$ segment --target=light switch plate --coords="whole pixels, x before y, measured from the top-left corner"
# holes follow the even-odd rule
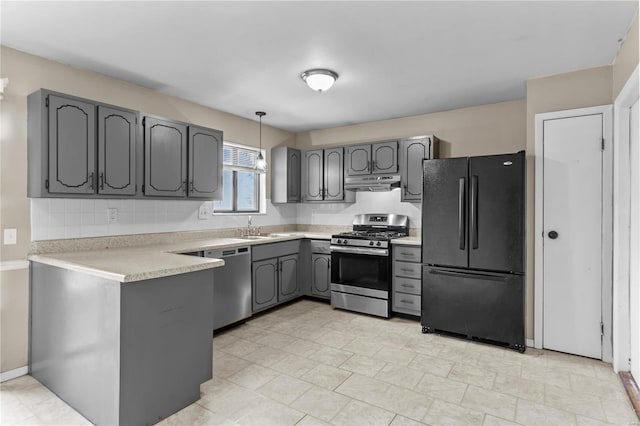
[[[4,230],[4,236],[3,240],[5,245],[15,245],[17,242],[17,229],[13,228],[7,228],[5,229]]]
[[[200,206],[198,212],[198,219],[202,220],[206,220],[208,219],[210,214],[209,209],[206,203]]]
[[[119,219],[118,210],[117,208],[109,208],[107,209],[108,219],[108,223],[117,223]]]

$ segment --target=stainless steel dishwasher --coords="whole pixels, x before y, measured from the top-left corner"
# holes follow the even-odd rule
[[[204,257],[221,259],[225,260],[225,265],[214,269],[213,316],[213,330],[217,329],[252,316],[251,258],[250,253],[250,247],[231,248],[205,251]]]

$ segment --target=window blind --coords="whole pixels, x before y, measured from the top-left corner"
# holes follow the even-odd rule
[[[227,143],[225,143],[223,147],[223,163],[225,169],[244,171],[255,171],[256,159],[259,153],[258,149]]]

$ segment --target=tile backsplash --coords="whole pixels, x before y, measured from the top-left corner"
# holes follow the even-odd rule
[[[206,220],[198,220],[198,209],[204,205],[211,213],[212,202],[185,200],[153,200],[55,199],[33,198],[31,202],[31,241],[106,236],[232,228],[247,226],[247,215],[208,215]],[[392,213],[409,215],[411,228],[420,228],[421,210],[419,203],[400,203],[400,190],[385,192],[360,192],[356,194],[356,202],[352,204],[330,203],[272,204],[268,199],[266,205],[266,214],[252,214],[252,225],[259,226],[301,224],[316,225],[350,226],[354,215],[362,213]],[[108,222],[108,212],[109,208],[116,208],[118,212],[118,221],[113,224]]]

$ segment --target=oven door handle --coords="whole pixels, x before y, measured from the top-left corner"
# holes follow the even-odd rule
[[[350,247],[338,246],[330,245],[330,251],[333,252],[346,253],[361,254],[383,256],[388,256],[388,250],[386,249],[371,248],[361,247]]]

